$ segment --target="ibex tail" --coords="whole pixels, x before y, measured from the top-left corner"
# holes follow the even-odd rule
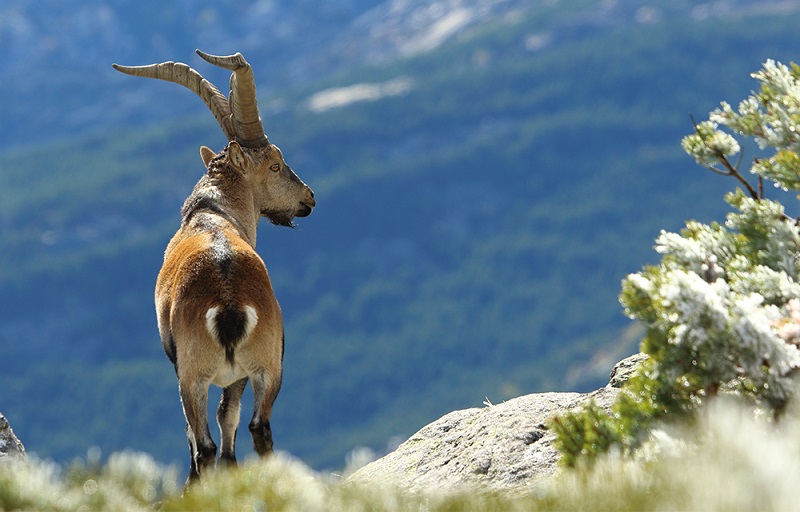
[[[258,316],[255,309],[250,305],[240,308],[230,304],[225,306],[212,306],[206,313],[206,327],[208,331],[224,349],[226,354],[226,360],[233,366],[235,349],[238,343],[249,335],[257,324]]]

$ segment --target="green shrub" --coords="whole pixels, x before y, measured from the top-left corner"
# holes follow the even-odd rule
[[[775,418],[781,415],[797,387],[793,376],[800,365],[800,234],[797,221],[787,216],[781,203],[764,198],[764,179],[785,190],[800,190],[800,67],[783,65],[770,60],[752,76],[760,82],[761,90],[740,103],[737,112],[725,102],[705,121],[695,125],[695,133],[684,138],[682,146],[700,165],[716,173],[735,178],[741,187],[724,198],[734,208],[724,224],[689,221],[680,234],[662,231],[656,242],[656,251],[664,256],[659,264],[628,276],[623,282],[620,300],[628,316],[641,322],[647,331],[640,348],[650,358],[625,385],[618,401],[606,412],[589,403],[583,410],[552,420],[565,465],[574,466],[581,460],[591,460],[615,446],[628,455],[637,449],[650,427],[663,422],[694,419],[699,409],[723,391],[750,401]],[[743,149],[736,137],[754,139],[761,153],[773,151],[773,155],[755,158],[750,171],[757,181],[753,183],[740,171]]]

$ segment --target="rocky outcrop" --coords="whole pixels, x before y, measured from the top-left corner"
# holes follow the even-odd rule
[[[20,457],[25,456],[25,449],[23,445],[14,433],[8,421],[1,412],[0,415],[0,462],[5,459],[11,457]]]
[[[540,393],[523,396],[500,404],[451,412],[438,420],[424,427],[390,454],[365,466],[349,477],[351,483],[393,485],[412,490],[426,488],[444,489],[478,485],[496,489],[511,489],[530,486],[547,481],[558,472],[559,455],[553,444],[555,436],[546,426],[547,419],[578,407],[592,398],[598,406],[608,408],[619,392],[618,388],[635,369],[642,356],[637,355],[618,363],[611,372],[612,380],[607,387],[588,393]]]
[[[617,363],[610,372],[610,379],[607,387],[621,388],[633,374],[636,370],[648,357],[645,353],[637,353]]]

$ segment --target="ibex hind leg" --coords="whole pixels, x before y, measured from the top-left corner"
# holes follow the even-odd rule
[[[223,389],[222,396],[217,411],[217,420],[221,436],[219,463],[226,466],[236,466],[235,445],[237,429],[240,419],[240,410],[241,398],[248,381],[247,377],[237,381]]]
[[[281,384],[280,375],[276,378],[270,379],[266,372],[261,372],[260,374],[252,376],[252,381],[255,398],[255,409],[253,417],[249,425],[249,429],[252,436],[254,449],[259,456],[264,457],[270,455],[273,451],[273,441],[270,420],[273,405],[280,389]]]
[[[204,474],[206,468],[214,464],[217,448],[211,437],[208,422],[207,402],[208,398],[208,383],[196,383],[192,385],[185,385],[181,382],[180,389],[181,399],[187,423],[187,436],[191,451],[191,459],[190,476],[187,484]]]
[[[188,479],[186,483],[187,487],[191,483],[199,479],[199,474],[195,460],[194,455],[196,449],[194,443],[194,437],[188,422],[186,424],[186,433],[188,444],[190,456],[190,467]]]

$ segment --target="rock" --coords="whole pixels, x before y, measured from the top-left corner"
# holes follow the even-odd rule
[[[606,387],[621,388],[625,382],[629,379],[638,368],[649,356],[642,353],[637,353],[617,363],[612,370],[610,374],[610,381]]]
[[[16,436],[13,431],[7,419],[0,412],[0,462],[9,457],[23,457],[26,455],[24,446]]]
[[[476,485],[498,490],[520,489],[545,483],[558,473],[560,455],[553,445],[555,436],[545,425],[552,417],[577,408],[592,398],[599,407],[608,409],[620,392],[620,388],[647,356],[638,354],[617,363],[611,373],[611,380],[607,386],[591,393],[537,393],[516,398],[500,404],[451,412],[420,430],[391,453],[361,468],[348,478],[349,483],[391,485],[409,490],[432,489],[444,490]]]
[[[542,393],[523,396],[500,404],[452,412],[423,428],[402,444],[393,452],[355,472],[347,481],[357,484],[381,483],[393,485],[412,490],[426,488],[446,489],[478,484],[497,489],[509,489],[532,485],[549,479],[557,473],[559,456],[553,444],[554,434],[544,425],[551,416],[576,408],[591,398],[602,407],[610,405],[618,393],[618,389],[608,387],[589,393]]]

